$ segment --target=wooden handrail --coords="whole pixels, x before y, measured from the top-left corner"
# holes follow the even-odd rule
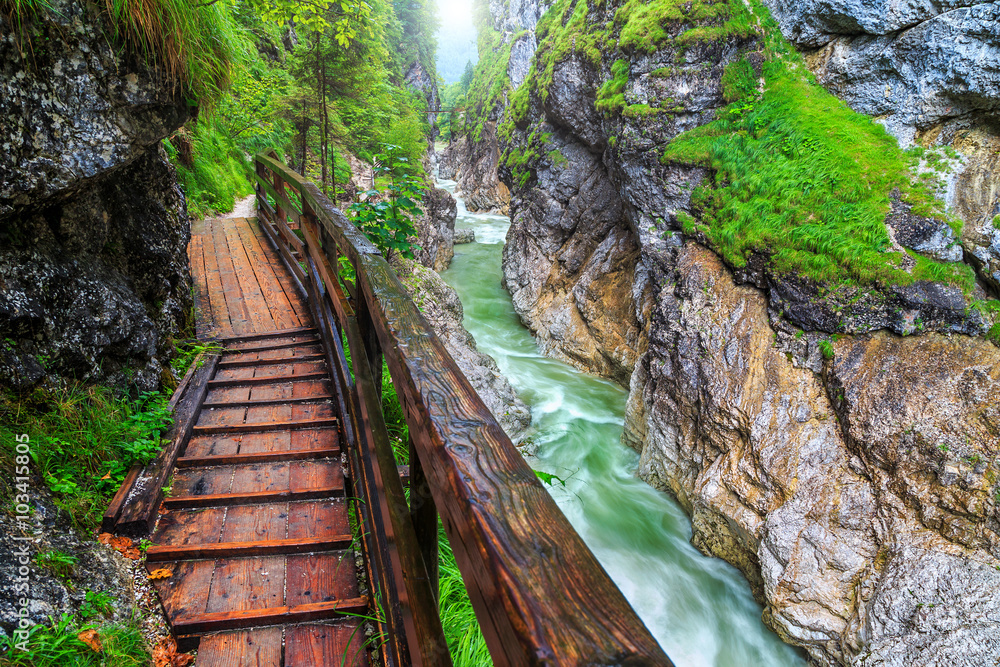
[[[439,511],[495,665],[672,665],[666,655],[571,525],[455,363],[378,250],[318,189],[270,155],[257,155],[258,198],[263,215],[279,217],[266,199],[270,193],[278,206],[291,206],[290,200],[265,186],[278,181],[299,193],[303,211],[293,211],[303,220],[315,219],[322,233],[304,232],[308,255],[318,240],[328,265],[336,267],[344,256],[355,269],[356,283],[348,287],[355,316],[336,312],[337,327],[347,334],[356,380],[368,393],[377,385],[366,377],[380,373],[382,352],[404,409],[412,440],[411,466],[419,467],[431,494],[410,493],[415,515],[423,502],[432,502]],[[410,658],[414,664],[448,664],[438,655],[417,655],[422,649],[410,638]],[[328,296],[340,289],[337,272],[327,269],[321,280]],[[382,487],[399,476],[380,459]],[[387,512],[402,515],[401,508],[394,508],[390,497]],[[310,257],[310,273],[319,273],[314,257]],[[355,406],[362,411],[374,401]],[[417,577],[428,576],[426,567]]]

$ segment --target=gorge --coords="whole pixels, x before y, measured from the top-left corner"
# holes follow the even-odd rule
[[[1000,354],[995,345],[996,248],[998,59],[996,3],[820,3],[534,2],[491,3],[480,15],[480,63],[466,100],[465,132],[445,149],[442,174],[456,179],[470,208],[509,211],[512,222],[503,256],[504,281],[518,314],[545,352],[629,388],[624,441],[640,453],[639,476],[677,499],[693,520],[695,546],[732,563],[747,577],[769,626],[820,664],[989,664],[1000,648],[998,518],[997,475]]]

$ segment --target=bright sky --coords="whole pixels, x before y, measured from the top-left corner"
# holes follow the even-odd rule
[[[440,23],[441,21],[442,31],[455,32],[465,29],[472,31],[472,0],[437,0],[438,12]]]
[[[476,34],[472,19],[472,0],[437,0],[438,14],[441,26],[437,36],[438,45],[437,64],[438,71],[447,84],[459,80],[467,61],[475,63],[477,59],[476,46]]]

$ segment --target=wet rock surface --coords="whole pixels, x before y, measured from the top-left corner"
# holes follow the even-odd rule
[[[457,181],[459,190],[470,212],[496,212],[505,214],[509,213],[510,193],[508,188],[499,178],[497,172],[499,157],[499,150],[495,140],[495,123],[489,122],[484,130],[485,138],[476,144],[464,136],[451,142],[443,152],[440,162],[439,177]]]
[[[511,187],[511,226],[502,269],[516,309],[546,352],[630,386],[624,440],[641,453],[639,475],[676,497],[692,516],[694,545],[739,567],[764,607],[765,622],[821,665],[990,664],[997,653],[997,603],[984,592],[999,583],[997,480],[1000,475],[996,346],[981,338],[989,325],[959,289],[933,282],[878,288],[822,284],[774,271],[762,253],[736,271],[708,249],[699,233],[685,234],[676,213],[692,212],[691,191],[709,174],[704,168],[660,161],[663,146],[680,133],[706,124],[726,105],[721,82],[726,65],[744,57],[759,73],[763,46],[753,34],[676,46],[667,39],[653,52],[602,50],[600,62],[571,50],[553,64],[544,97],[531,93],[528,113],[501,143],[500,174]],[[991,78],[993,45],[977,31],[992,3],[771,3],[786,34],[797,24],[799,46],[827,48],[808,57],[819,78],[853,105],[878,89],[879,112],[899,139],[957,149],[942,195],[965,224],[960,235],[943,221],[922,217],[894,196],[885,221],[897,253],[906,250],[941,261],[974,263],[983,281],[972,296],[1000,283],[999,238],[996,132],[982,121],[1000,98]],[[628,63],[623,110],[600,115],[594,105],[618,58]],[[622,3],[588,8],[588,22],[605,26]],[[504,162],[515,153],[530,158],[515,167]],[[969,69],[978,47],[983,72]],[[646,108],[666,100],[672,105],[666,112]],[[892,80],[886,61],[900,66]]]
[[[516,444],[529,426],[531,421],[530,409],[516,394],[492,357],[478,351],[474,337],[462,326],[463,308],[457,293],[435,272],[413,261],[394,257],[393,266],[410,295],[469,381],[511,439]]]
[[[981,657],[998,644],[996,601],[984,593],[981,581],[1000,583],[1000,553],[996,548],[998,508],[992,493],[1000,460],[1000,430],[996,426],[997,401],[987,398],[1000,376],[1000,350],[980,339],[931,335],[902,338],[889,334],[841,338],[818,374],[778,344],[768,321],[766,301],[756,288],[735,285],[730,272],[712,252],[691,243],[657,255],[653,271],[658,290],[651,316],[650,345],[632,377],[625,441],[641,452],[640,473],[648,482],[675,495],[692,515],[695,545],[736,565],[744,572],[765,608],[765,620],[788,641],[805,647],[818,664],[925,664],[930,646],[962,664],[980,664],[961,651],[961,637],[986,641]],[[939,605],[947,611],[950,626],[926,619]]]
[[[47,377],[64,376],[148,390],[157,387],[170,348],[169,339],[190,316],[190,278],[186,254],[189,231],[185,202],[158,142],[185,121],[189,112],[178,87],[150,71],[126,51],[114,50],[96,10],[74,0],[59,0],[45,18],[25,25],[32,44],[20,43],[3,14],[0,23],[0,159],[0,382],[22,389]]]
[[[455,231],[454,227],[457,214],[457,203],[451,194],[441,188],[430,188],[425,192],[422,206],[425,213],[415,221],[418,248],[414,250],[415,257],[421,264],[438,272],[445,270],[449,265],[454,255]]]
[[[0,515],[0,636],[10,637],[18,624],[22,607],[20,600],[27,598],[27,619],[32,624],[49,624],[51,619],[58,621],[62,614],[75,614],[85,600],[87,590],[108,594],[114,600],[111,618],[100,617],[96,619],[121,623],[133,618],[136,612],[133,602],[131,567],[114,550],[83,535],[73,528],[66,513],[59,510],[46,491],[33,489],[32,512],[25,531],[9,514]],[[54,552],[77,559],[68,575],[60,576],[36,563],[38,554]],[[25,558],[28,562],[27,591],[23,590],[23,581],[19,579]]]

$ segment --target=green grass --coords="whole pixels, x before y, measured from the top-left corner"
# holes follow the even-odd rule
[[[107,18],[111,36],[117,44],[128,47],[182,88],[188,97],[202,104],[210,104],[219,98],[228,84],[234,67],[246,57],[249,43],[233,18],[230,0],[220,0],[214,3],[197,0],[105,0],[98,5]],[[0,0],[0,11],[8,16],[21,37],[22,48],[38,53],[44,49],[42,41],[35,42],[31,20],[44,17],[53,10],[47,0]]]
[[[9,638],[0,639],[0,667],[147,667],[152,661],[137,621],[126,624],[109,624],[101,626],[82,623],[72,616],[65,614],[59,620],[52,619],[48,625],[40,624],[31,628],[26,651],[19,650]],[[77,637],[80,633],[94,628],[99,634],[102,650],[98,654]]]
[[[36,565],[51,572],[56,576],[63,579],[67,578],[71,575],[78,560],[76,557],[57,550],[51,550],[36,555],[35,560]]]
[[[36,390],[27,394],[0,393],[0,466],[12,467],[16,451],[16,436],[27,433],[30,438],[32,474],[37,474],[54,495],[56,505],[68,513],[75,525],[88,530],[97,529],[106,506],[133,464],[145,464],[154,459],[161,449],[161,435],[173,421],[167,406],[172,388],[133,397],[110,388],[67,381],[63,387]],[[198,353],[208,348],[200,345],[180,345],[173,365],[178,377],[182,375]],[[0,479],[0,497],[8,498],[13,489]],[[49,553],[40,565],[58,564],[60,559]]]
[[[780,56],[781,43],[764,65],[764,93],[759,95],[754,71],[742,60],[730,65],[723,78],[724,94],[733,102],[712,122],[675,138],[665,150],[661,161],[698,164],[712,168],[712,181],[695,189],[692,200],[697,219],[689,231],[701,231],[730,266],[743,267],[753,252],[769,253],[774,268],[828,282],[854,284],[908,284],[918,280],[933,280],[957,285],[968,292],[975,282],[970,266],[940,263],[909,252],[916,265],[910,273],[902,270],[903,254],[893,251],[884,220],[890,205],[890,193],[896,188],[917,214],[936,216],[959,229],[959,223],[948,217],[925,183],[913,174],[918,159],[901,151],[893,137],[868,117],[858,114],[814,82],[797,56]],[[771,24],[772,42],[781,39]]]
[[[457,667],[487,667],[493,664],[452,550],[443,529],[439,523],[439,601],[444,632],[453,663]]]

